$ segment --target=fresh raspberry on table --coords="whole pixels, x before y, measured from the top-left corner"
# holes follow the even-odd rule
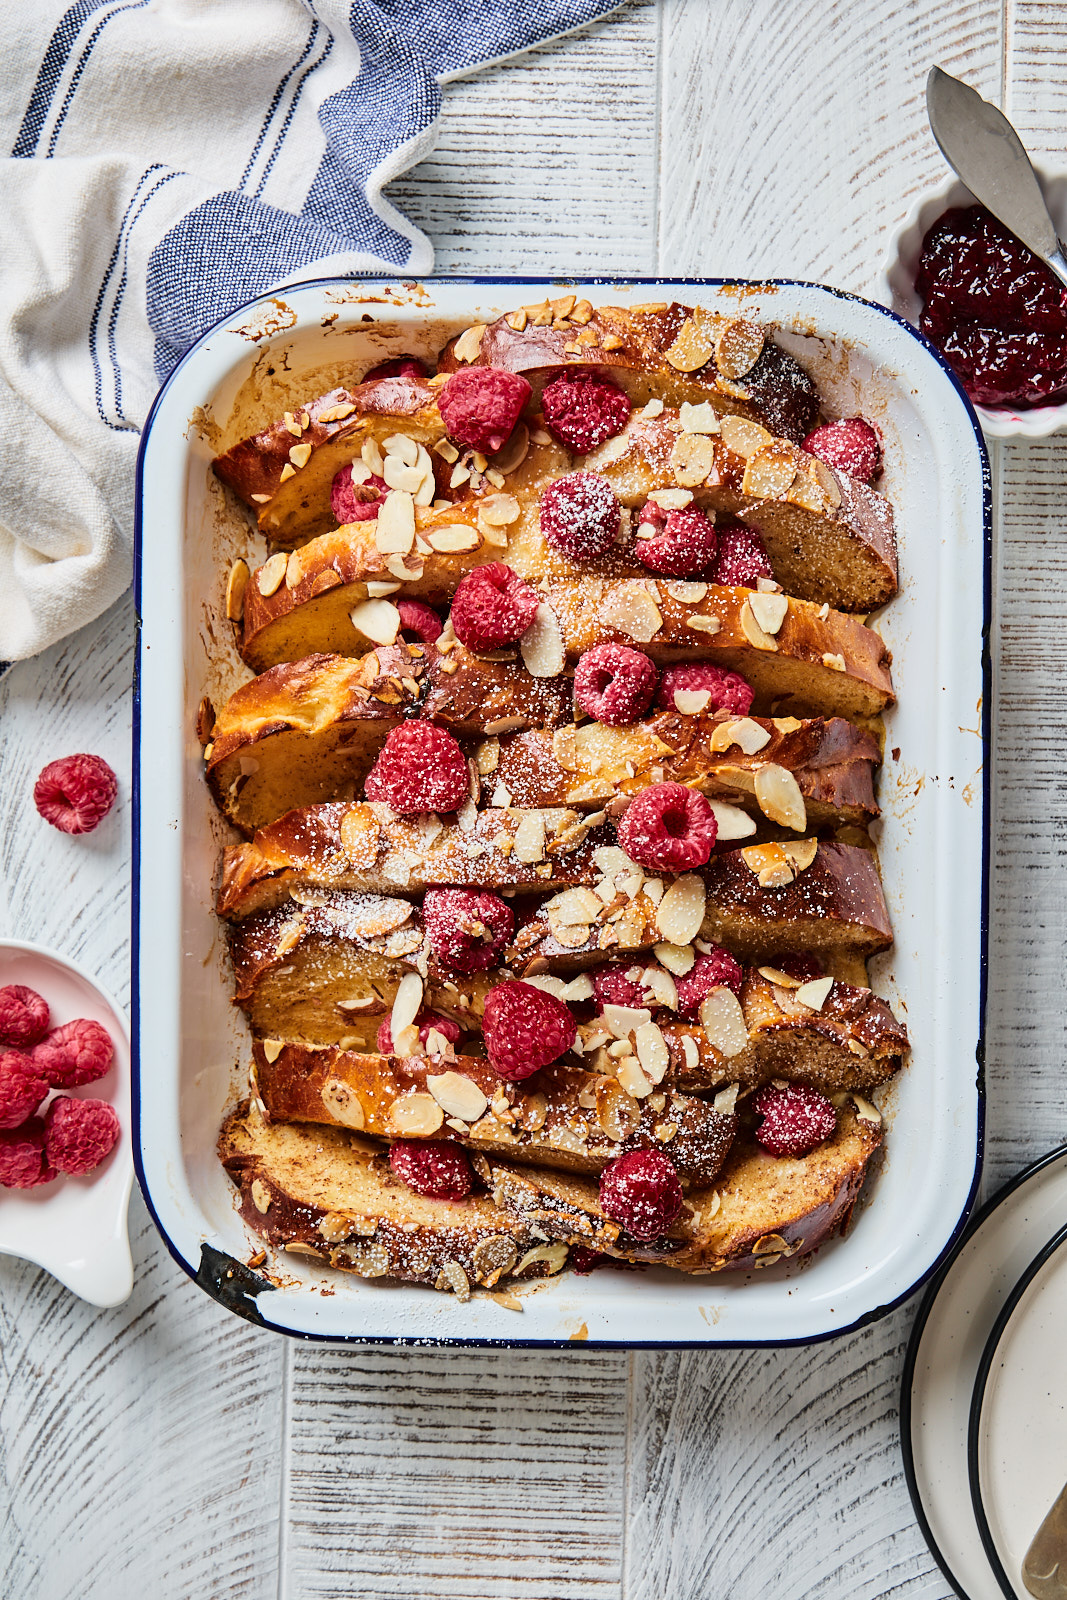
[[[410,355],[404,354],[377,364],[368,370],[359,382],[365,383],[385,378],[404,377],[420,382],[427,378],[427,369],[419,359]]]
[[[112,1063],[114,1052],[112,1039],[100,1023],[90,1019],[77,1019],[60,1026],[34,1047],[30,1057],[34,1068],[55,1088],[71,1088],[94,1082],[105,1076]]]
[[[331,484],[331,509],[340,526],[377,518],[381,502],[389,490],[384,479],[372,473],[360,482],[353,482],[354,473],[353,464],[349,463],[339,470]]]
[[[45,1133],[44,1140],[46,1161],[59,1172],[69,1176],[81,1176],[95,1169],[103,1160],[118,1140],[121,1131],[119,1119],[113,1107],[104,1101],[60,1096],[51,1103],[44,1118]]]
[[[798,1158],[809,1154],[832,1135],[836,1127],[837,1118],[835,1109],[826,1097],[814,1089],[798,1083],[789,1083],[782,1087],[769,1085],[760,1090],[753,1099],[753,1108],[763,1119],[755,1134],[757,1142],[773,1156]]]
[[[773,572],[763,541],[758,531],[738,523],[717,527],[719,550],[714,573],[714,581],[717,585],[755,588],[760,578],[773,578]]]
[[[777,969],[802,984],[824,976],[825,969],[820,959],[813,952],[800,952],[787,955],[772,963]]]
[[[603,643],[583,652],[576,667],[574,678],[574,697],[581,710],[599,722],[611,726],[624,726],[632,723],[648,709],[655,695],[658,675],[652,660],[642,652],[616,643]]]
[[[432,811],[447,812],[456,810],[470,795],[470,773],[466,759],[456,739],[445,730],[427,722],[412,721],[391,730],[365,782],[365,794],[369,800],[386,802],[400,816]]]
[[[483,1032],[490,1064],[501,1077],[514,1081],[525,1079],[572,1048],[577,1034],[576,1024],[567,1006],[555,996],[533,985],[519,981],[507,981],[492,989],[486,1000],[483,1018]]]
[[[27,986],[15,984],[0,988],[0,1045],[21,1049],[30,1047],[39,1041],[48,1031],[50,1016],[48,1004],[38,993]]]
[[[465,889],[432,888],[425,892],[423,904],[423,918],[432,951],[439,962],[449,970],[464,974],[485,970],[494,965],[513,936],[515,924],[514,913],[508,903],[493,894]]]
[[[802,448],[831,467],[868,484],[881,472],[883,465],[883,445],[880,430],[861,416],[843,419],[818,427],[803,440]]]
[[[492,562],[474,569],[461,580],[455,592],[450,613],[453,629],[463,645],[474,651],[495,649],[515,641],[533,624],[541,597],[504,562]]]
[[[542,496],[540,510],[540,531],[547,542],[558,551],[576,561],[591,560],[607,551],[617,540],[621,526],[620,504],[609,482],[597,473],[580,471],[568,474],[551,483]]]
[[[707,862],[717,838],[717,825],[710,803],[702,794],[681,784],[668,782],[651,785],[637,794],[617,824],[618,843],[635,863],[658,871],[683,872]]]
[[[430,1031],[437,1031],[454,1046],[460,1041],[462,1030],[455,1021],[428,1009],[419,1013],[416,1019],[421,1043],[426,1047]],[[378,1029],[376,1043],[378,1052],[387,1055],[394,1054],[390,1017],[383,1020]]]
[[[396,603],[400,618],[400,633],[412,635],[420,642],[429,644],[437,641],[443,629],[443,624],[436,611],[421,601],[409,600],[401,600]]]
[[[692,967],[685,975],[676,978],[679,1015],[694,1015],[701,1003],[713,989],[727,987],[736,995],[740,994],[743,978],[742,968],[730,953],[721,947],[715,947],[707,953],[698,953]]]
[[[45,1124],[41,1118],[32,1118],[15,1129],[0,1131],[0,1187],[7,1188],[27,1189],[52,1181],[56,1175],[55,1169],[48,1163],[44,1147]]]
[[[658,574],[682,578],[693,577],[705,573],[714,563],[718,548],[718,536],[713,520],[696,506],[670,510],[661,523],[647,514],[656,503],[650,502],[642,511],[633,548],[635,556],[646,568]]]
[[[494,367],[468,367],[453,373],[438,394],[439,410],[451,439],[488,455],[500,450],[514,429],[532,391],[529,382],[519,374]]]
[[[36,1112],[49,1091],[49,1083],[34,1066],[32,1058],[15,1050],[4,1050],[0,1055],[0,1128],[15,1128]]]
[[[405,1140],[393,1142],[389,1151],[389,1164],[393,1173],[417,1194],[433,1199],[460,1201],[471,1193],[473,1178],[469,1161],[463,1150],[452,1141],[426,1141]]]
[[[617,385],[607,379],[587,371],[565,372],[545,387],[542,396],[542,409],[546,426],[568,448],[584,454],[595,449],[607,440],[623,431],[629,420],[631,409],[629,398]]]
[[[754,696],[754,690],[739,673],[706,663],[685,663],[664,667],[660,679],[655,703],[663,710],[679,711],[675,698],[677,692],[701,694],[707,691],[709,698],[704,710],[708,715],[723,710],[740,717],[748,716]]]
[[[98,756],[80,753],[53,761],[43,769],[36,781],[33,793],[36,808],[42,817],[59,830],[69,834],[81,834],[93,831],[113,806],[117,793],[117,778],[108,763]]]
[[[675,1166],[662,1152],[653,1150],[635,1150],[622,1155],[606,1167],[600,1176],[599,1195],[601,1208],[608,1217],[622,1226],[636,1239],[647,1242],[662,1236],[682,1211],[683,1192]]]
[[[633,963],[600,968],[591,974],[595,997],[598,1004],[598,1010],[607,1004],[633,1008],[644,1008],[649,1006],[650,998],[641,980],[644,970],[640,967],[641,977],[631,978],[628,973],[637,969]]]

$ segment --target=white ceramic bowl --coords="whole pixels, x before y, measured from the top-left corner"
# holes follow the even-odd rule
[[[875,290],[875,297],[918,328],[922,302],[914,287],[924,234],[948,208],[975,204],[975,197],[958,178],[950,177],[921,195],[894,233]],[[1000,439],[1044,437],[1067,430],[1067,403],[1027,409],[974,407],[987,437]],[[1038,168],[1038,173],[1049,209],[1060,238],[1067,237],[1067,172],[1054,172]]]
[[[117,1305],[129,1297],[134,1279],[126,1219],[133,1176],[129,1041],[127,1023],[119,1006],[80,965],[73,960],[33,944],[0,941],[0,986],[23,984],[39,992],[50,1005],[53,1027],[82,1017],[98,1021],[113,1039],[116,1060],[105,1079],[73,1094],[108,1101],[118,1114],[122,1129],[119,1142],[96,1171],[81,1178],[61,1177],[34,1190],[0,1190],[0,1252],[37,1263],[85,1301],[103,1307]]]

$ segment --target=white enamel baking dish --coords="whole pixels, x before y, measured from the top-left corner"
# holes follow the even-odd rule
[[[243,1016],[232,1006],[224,945],[210,907],[217,857],[226,835],[207,794],[194,722],[204,693],[217,704],[247,673],[235,659],[222,616],[222,586],[233,556],[263,549],[228,506],[209,468],[214,452],[337,380],[399,351],[434,352],[453,331],[560,292],[558,285],[496,280],[450,280],[413,284],[336,281],[296,285],[234,313],[194,346],[163,387],[144,432],[139,475],[136,588],[141,621],[136,726],[134,1104],[140,1182],[161,1232],[181,1266],[232,1308],[278,1330],[317,1339],[645,1345],[781,1344],[829,1337],[887,1311],[930,1274],[957,1235],[976,1191],[982,1140],[981,1041],[986,957],[987,733],[983,643],[989,608],[990,522],[987,462],[977,421],[947,367],[914,330],[887,310],[821,286],[786,282],[742,286],[708,282],[583,283],[581,293],[604,304],[678,300],[750,312],[775,325],[815,377],[833,412],[871,416],[884,431],[888,466],[883,486],[896,507],[901,546],[901,593],[874,621],[892,649],[899,705],[890,713],[881,788],[880,856],[897,945],[874,964],[874,984],[906,1019],[914,1045],[910,1065],[882,1097],[888,1137],[848,1236],[826,1244],[812,1259],[757,1273],[690,1278],[662,1270],[563,1277],[522,1291],[521,1314],[477,1295],[467,1304],[420,1287],[366,1281],[284,1257],[277,1289],[239,1267],[257,1246],[233,1208],[233,1190],[214,1155],[223,1112],[244,1089],[249,1042]]]

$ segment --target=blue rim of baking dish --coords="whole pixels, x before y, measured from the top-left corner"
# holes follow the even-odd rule
[[[1067,1156],[1067,1142],[1053,1149],[1010,1179],[976,1211],[937,1269],[920,1304],[909,1340],[902,1373],[899,1404],[901,1445],[905,1478],[916,1519],[929,1549],[941,1571],[960,1600],[973,1600],[967,1591],[961,1587],[935,1537],[924,1507],[916,1473],[912,1440],[912,1393],[915,1371],[924,1334],[942,1287],[956,1260],[994,1212],[1022,1187],[1049,1167]]]
[[[966,1229],[980,1181],[985,1147],[985,1045],[989,955],[989,899],[992,669],[990,645],[992,566],[992,490],[988,450],[977,414],[958,377],[937,347],[901,315],[860,295],[809,280],[631,276],[609,275],[559,279],[561,286],[611,287],[669,282],[693,287],[754,289],[775,287],[816,289],[837,299],[861,304],[902,328],[937,361],[959,396],[975,438],[982,475],[983,577],[981,746],[983,811],[978,1036],[976,1048],[976,1159],[966,1200],[950,1235],[937,1257],[905,1291],[889,1302],[867,1311],[849,1325],[802,1338],[762,1340],[582,1340],[582,1348],[637,1349],[779,1348],[817,1344],[849,1335],[881,1319],[908,1300],[948,1262]],[[134,519],[134,600],[138,643],[133,682],[133,886],[131,920],[132,983],[131,1006],[132,1111],[135,1172],[149,1212],[169,1252],[184,1272],[208,1292],[203,1265],[193,1265],[172,1241],[154,1206],[141,1158],[140,1021],[140,791],[141,712],[140,681],[144,457],[156,413],[176,376],[218,329],[271,295],[266,291],[220,316],[182,356],[157,393],[143,425],[137,456]],[[311,1343],[520,1348],[571,1348],[570,1339],[473,1338],[314,1333],[274,1323],[247,1299],[242,1307],[220,1300],[265,1328]],[[450,275],[429,282],[509,288],[550,283],[549,275],[513,277]],[[300,280],[280,287],[300,290],[361,281],[410,283],[413,279],[371,273]],[[275,1287],[263,1278],[262,1290]]]
[[[982,1352],[973,1389],[969,1417],[967,1455],[972,1506],[985,1553],[995,1576],[1007,1600],[1017,1600],[1017,1591],[1004,1568],[987,1517],[981,1483],[979,1459],[982,1412],[989,1379],[1000,1343],[1025,1292],[1044,1267],[1067,1243],[1067,1225],[1064,1225],[1038,1252],[1015,1284],[995,1322]]]

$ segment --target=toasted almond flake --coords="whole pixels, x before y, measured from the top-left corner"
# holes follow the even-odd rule
[[[657,959],[666,970],[676,976],[683,976],[691,970],[695,961],[695,952],[690,944],[677,944],[670,942],[659,942],[653,948]]]
[[[544,813],[538,810],[527,810],[522,812],[514,836],[513,852],[515,859],[523,863],[530,864],[543,861],[545,855],[546,829]]]
[[[295,437],[299,438],[303,430],[300,424],[295,418],[292,412],[287,411],[283,413],[283,426]]]
[[[277,591],[284,579],[288,564],[288,555],[283,552],[279,552],[269,558],[259,570],[256,576],[258,590],[265,599]]]
[[[742,848],[741,855],[747,866],[757,878],[759,885],[764,888],[777,888],[786,886],[794,880],[796,874],[795,867],[785,847],[775,841],[767,844]]]
[[[644,985],[651,994],[657,1004],[671,1010],[677,1010],[678,1004],[677,989],[672,976],[665,968],[658,965],[651,965],[644,972]]]
[[[396,457],[402,464],[412,468],[416,465],[418,457],[418,446],[415,441],[405,434],[399,433],[386,438],[383,443],[383,448],[386,454],[386,460],[390,456]]]
[[[777,635],[788,613],[789,604],[788,597],[780,593],[756,592],[749,595],[748,604],[759,627],[768,635]]]
[[[351,623],[356,630],[377,644],[387,645],[395,643],[400,629],[401,619],[397,606],[385,599],[369,599],[355,606],[350,614]]]
[[[695,1039],[688,1033],[682,1036],[682,1046],[686,1069],[692,1071],[698,1067],[700,1059],[699,1047]]]
[[[676,945],[688,945],[698,932],[704,919],[706,903],[706,888],[702,878],[695,874],[686,874],[675,881],[662,897],[656,910],[656,925],[664,941]]]
[[[682,433],[677,438],[670,457],[670,464],[677,483],[684,487],[691,487],[703,482],[714,465],[714,444],[703,434]]]
[[[819,459],[815,459],[813,465],[814,472],[827,496],[832,508],[836,509],[841,504],[841,491],[836,477],[831,468]]]
[[[361,1102],[352,1087],[341,1079],[327,1078],[319,1095],[323,1104],[335,1121],[344,1126],[359,1131],[365,1127],[365,1116]]]
[[[712,635],[718,634],[721,630],[721,620],[715,616],[698,614],[688,619],[686,625],[690,630]]]
[[[755,772],[755,796],[762,812],[772,821],[798,832],[804,832],[807,826],[806,805],[795,775],[787,769],[775,763],[766,763]]]
[[[512,494],[499,493],[484,497],[481,503],[479,514],[491,525],[508,526],[517,520],[520,514],[519,502]]]
[[[651,592],[641,581],[614,584],[598,608],[598,620],[606,626],[618,630],[639,643],[649,643],[662,628],[662,615]]]
[[[317,421],[324,423],[344,420],[355,412],[356,408],[353,403],[346,402],[318,413]]]
[[[459,458],[459,451],[448,439],[442,439],[433,444],[433,451],[447,463],[454,464]]]
[[[444,1111],[431,1094],[417,1092],[399,1097],[392,1102],[387,1113],[387,1131],[392,1135],[419,1137],[427,1137],[438,1131],[444,1122]]]
[[[798,457],[795,448],[788,441],[776,439],[748,459],[742,482],[742,491],[745,495],[765,499],[779,499],[786,495],[797,476]]]
[[[720,431],[720,419],[709,401],[695,404],[683,400],[679,409],[679,419],[683,432],[692,434],[717,435]]]
[[[476,323],[464,331],[457,340],[453,348],[456,359],[462,362],[469,363],[474,362],[480,353],[483,335],[486,330],[486,325]]]
[[[534,621],[520,638],[520,649],[524,664],[531,675],[540,678],[556,677],[562,672],[565,662],[565,653],[562,633],[557,616],[550,606],[542,602],[538,607]]]
[[[880,1123],[883,1121],[881,1113],[875,1105],[864,1097],[853,1091],[850,1096],[856,1109],[856,1115],[859,1120]]]
[[[303,567],[300,550],[294,550],[290,555],[287,563],[285,579],[286,585],[290,590],[295,589],[303,578]]]
[[[399,582],[369,581],[366,586],[369,598],[374,599],[383,598],[398,591],[401,586]]]
[[[803,983],[796,989],[794,997],[798,1002],[808,1007],[815,1012],[820,1012],[834,985],[834,980],[832,976],[826,976]]]
[[[602,336],[601,345],[602,349],[609,352],[624,348],[624,340],[619,336],[613,333],[608,333]]]
[[[551,994],[557,998],[562,999],[567,986],[563,979],[553,974],[546,973],[542,974],[533,974],[524,976],[521,981]]]
[[[607,1003],[603,1008],[601,1019],[615,1039],[624,1040],[638,1028],[651,1020],[651,1014],[648,1008],[631,1007]]]
[[[577,887],[563,891],[548,901],[542,908],[550,920],[565,926],[573,926],[590,923],[596,919],[601,909],[601,902],[593,890],[585,887]]]
[[[661,1083],[669,1064],[669,1051],[661,1029],[651,1021],[636,1030],[635,1041],[638,1059],[645,1075],[654,1084]]]
[[[296,475],[296,469],[290,462],[286,462],[279,475],[279,483],[285,483]],[[271,526],[276,524],[272,521]]]
[[[711,695],[709,690],[698,690],[694,691],[678,689],[674,693],[674,704],[677,711],[686,715],[698,714],[706,710],[710,702]]]
[[[653,397],[646,404],[638,414],[641,418],[652,419],[661,416],[665,408],[662,400],[657,397]]]
[[[681,603],[689,604],[697,603],[706,597],[708,589],[708,584],[700,582],[676,581],[669,581],[664,584],[665,592],[672,598]]]
[[[736,1081],[717,1093],[713,1100],[713,1109],[721,1115],[732,1115],[736,1108],[740,1085]]]
[[[594,315],[591,303],[583,298],[575,304],[569,314],[570,321],[581,326],[588,324]]]
[[[527,312],[523,307],[519,309],[507,314],[504,319],[507,324],[513,331],[520,332],[524,331],[527,325]]]
[[[738,1055],[748,1045],[748,1032],[740,1002],[732,991],[724,986],[710,991],[701,1004],[699,1014],[701,1023],[710,1044],[728,1058]]]
[[[588,974],[582,973],[566,984],[560,997],[567,1003],[574,1003],[592,999],[595,993],[592,981]]]
[[[794,978],[778,969],[768,966],[760,966],[757,970],[759,974],[775,987],[790,990],[800,989],[803,980]]]
[[[466,1274],[459,1263],[451,1260],[446,1260],[443,1264],[434,1286],[438,1292],[454,1293],[459,1303],[467,1303],[470,1299],[470,1285]]]
[[[262,1042],[262,1048],[263,1054],[268,1063],[272,1063],[276,1061],[281,1052],[284,1047],[283,1041],[275,1039],[267,1039]]]
[[[384,554],[407,554],[411,550],[415,536],[415,514],[414,501],[410,493],[394,488],[380,504],[374,535],[377,549]]]
[[[481,776],[489,776],[495,771],[499,763],[500,747],[498,739],[489,737],[478,746],[474,757],[477,770]]]
[[[374,439],[366,439],[361,448],[361,460],[371,473],[377,476],[382,476],[384,463],[380,448]]]
[[[377,859],[381,833],[380,823],[368,805],[355,802],[345,813],[341,821],[340,832],[341,844],[350,862],[358,869],[368,869],[374,865]]]
[[[771,735],[769,731],[753,718],[742,718],[719,724],[713,732],[709,744],[712,753],[724,752],[735,744],[748,756],[754,755],[770,742]]]
[[[250,575],[248,564],[242,559],[238,559],[234,563],[228,576],[225,601],[227,617],[233,621],[240,621],[243,617],[244,611],[245,595]]]
[[[722,376],[732,381],[742,378],[752,370],[761,355],[764,344],[764,333],[759,323],[742,318],[731,318],[720,327],[715,344],[716,365]]]
[[[543,1276],[553,1276],[560,1272],[567,1261],[568,1247],[562,1243],[537,1246],[525,1253],[514,1269],[514,1276],[520,1276],[532,1266],[543,1263],[546,1269]]]
[[[427,531],[427,539],[432,549],[439,553],[449,553],[469,551],[477,548],[482,541],[477,530],[468,524],[453,524]]]
[[[684,509],[692,503],[693,495],[689,489],[681,488],[665,488],[651,491],[648,496],[649,500],[666,510]]]
[[[390,1027],[395,1040],[397,1035],[414,1022],[423,1001],[423,979],[416,973],[407,973],[401,980],[395,996],[390,1019]]]
[[[772,442],[774,437],[769,431],[758,424],[745,418],[733,416],[724,416],[721,420],[721,435],[723,443],[733,453],[747,459]]]
[[[846,666],[845,660],[842,654],[826,652],[822,657],[822,663],[825,668],[839,672],[846,672]]]
[[[636,1057],[631,1055],[620,1061],[617,1070],[617,1078],[625,1093],[635,1100],[643,1099],[652,1092],[653,1085],[646,1075]]]
[[[598,870],[606,877],[613,877],[620,872],[635,871],[640,872],[621,847],[614,845],[606,845],[597,847],[593,854],[593,861]]]
[[[705,333],[692,318],[688,318],[682,325],[673,342],[664,353],[666,361],[679,372],[693,372],[706,364],[713,355],[713,345]]]
[[[742,632],[747,640],[754,648],[765,651],[776,652],[778,647],[773,637],[764,632],[758,623],[751,607],[751,600],[759,597],[753,594],[747,598],[742,606],[739,619]]]
[[[812,865],[818,852],[818,839],[812,838],[799,841],[784,843],[782,847],[786,855],[793,864],[798,873],[803,871]]]
[[[425,475],[416,467],[409,467],[394,456],[386,456],[382,474],[387,485],[391,488],[411,494],[413,498],[423,488]]]
[[[460,460],[453,469],[449,480],[450,488],[454,489],[459,487],[468,482],[471,476],[469,468],[464,465]]]
[[[299,469],[304,467],[309,459],[312,452],[312,444],[306,441],[292,447],[289,451],[289,459],[295,468]]]
[[[487,1110],[488,1100],[480,1087],[471,1079],[452,1070],[440,1075],[426,1075],[427,1089],[448,1116],[460,1118],[469,1124],[475,1122]]]
[[[268,504],[273,497],[269,494],[265,493],[253,493],[250,497],[253,502],[259,504]]]

